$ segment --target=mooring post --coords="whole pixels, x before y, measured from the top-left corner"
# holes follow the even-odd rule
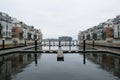
[[[2,43],[2,47],[4,50],[5,44],[5,40],[3,38]]]
[[[94,38],[93,40],[93,49],[94,47]]]
[[[61,47],[61,41],[59,39],[59,47]]]
[[[85,52],[86,48],[86,40],[84,38],[83,43],[83,49]]]
[[[35,51],[37,51],[37,39],[35,39]]]
[[[26,46],[26,40],[25,38],[24,46]]]

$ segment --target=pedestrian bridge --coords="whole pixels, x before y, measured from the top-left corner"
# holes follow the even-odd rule
[[[57,59],[63,60],[64,58],[64,54],[71,53],[115,53],[113,52],[112,52],[104,50],[99,50],[94,48],[94,44],[93,46],[90,46],[86,45],[85,41],[84,40],[82,45],[78,45],[78,41],[70,41],[72,42],[68,41],[70,42],[64,41],[59,41],[53,42],[55,41],[51,42],[53,41],[43,41],[40,43],[37,42],[37,40],[35,40],[35,45],[34,45],[30,47],[28,46],[29,47],[24,47],[19,49],[19,48],[17,49],[13,49],[4,51],[3,50],[1,55],[0,53],[0,56],[13,53],[44,53],[57,54]],[[52,49],[53,47],[57,49]],[[47,49],[44,48],[47,47]],[[74,49],[75,48],[77,49]]]
[[[35,45],[34,45],[30,47],[29,46],[27,47],[20,48],[16,49],[12,49],[4,51],[1,51],[1,52],[0,56],[5,54],[12,53],[48,53],[55,54],[59,55],[57,57],[61,59],[62,58],[64,58],[64,54],[67,53],[100,53],[98,52],[103,53],[114,53],[109,51],[108,51],[101,49],[103,50],[96,49],[95,50],[94,45],[89,47],[88,44],[87,46],[85,41],[86,40],[84,40],[82,45],[78,45],[78,41],[77,40],[75,41],[55,41],[57,42],[53,41],[43,41],[40,43],[37,42],[37,40],[35,40]]]
[[[78,40],[66,41],[58,41],[46,40],[42,40],[41,45],[44,46],[78,46]]]

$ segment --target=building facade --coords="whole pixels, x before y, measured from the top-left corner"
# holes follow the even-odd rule
[[[118,17],[117,15],[115,19],[114,20],[114,28],[113,26],[114,32],[114,39],[120,39],[120,14]]]
[[[66,36],[62,36],[58,38],[60,39],[58,40],[63,41],[72,41],[72,37]]]
[[[12,20],[10,16],[8,14],[0,12],[0,38],[4,38],[6,40],[11,40],[12,38]]]
[[[34,41],[36,38],[38,41],[42,41],[42,33],[40,29],[37,29],[33,26],[28,26],[30,25],[23,23],[25,22],[20,21],[15,18],[12,17],[5,13],[1,12],[0,13],[0,45],[3,43],[1,42],[4,38],[5,41],[9,41],[12,45],[13,42],[19,43],[23,43],[26,41],[24,40],[30,41]]]
[[[81,40],[85,39],[88,40],[94,40],[92,39],[97,40],[105,40],[109,42],[110,41],[114,40],[115,39],[119,40],[120,38],[120,15],[118,16],[115,17],[117,18],[109,19],[105,22],[101,23],[98,25],[84,31],[80,31],[78,35],[78,39]]]

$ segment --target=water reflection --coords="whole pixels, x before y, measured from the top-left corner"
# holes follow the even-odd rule
[[[83,53],[83,64],[86,64],[86,53]]]
[[[64,57],[62,58],[57,58],[57,61],[64,61]]]
[[[35,60],[35,66],[37,66],[37,53],[34,54]]]
[[[27,53],[29,54],[15,53],[17,54],[12,54],[0,57],[0,80],[15,80],[19,79],[22,80],[17,76],[17,79],[14,78],[12,77],[14,76],[19,74],[17,73],[21,73],[22,77],[25,78],[25,73],[26,69],[27,69],[28,72],[26,74],[29,75],[29,79],[27,78],[25,79],[24,80],[34,80],[33,79],[37,80],[41,80],[39,79],[46,80],[46,79],[55,80],[57,79],[62,80],[60,79],[64,80],[68,79],[69,80],[87,80],[90,78],[93,80],[119,80],[120,78],[120,56],[113,55],[109,54],[97,53],[81,53],[79,54],[81,55],[72,53],[68,54],[64,54],[64,57],[63,62],[58,63],[59,60],[56,61],[56,55],[54,54],[41,54],[43,55],[42,57],[40,52],[40,54],[36,53]],[[38,77],[33,77],[31,75],[33,75],[33,73]],[[35,66],[37,67],[33,69],[33,66]],[[62,77],[58,75],[62,75],[64,77]],[[112,76],[112,77],[109,75],[110,73]],[[100,76],[103,76],[101,79]],[[29,69],[26,68],[31,68]],[[108,73],[105,72],[107,71]],[[47,77],[48,75],[48,79]],[[53,78],[54,77],[56,78]]]
[[[113,55],[109,54],[105,54],[104,52],[104,54],[100,53],[96,54],[98,53],[90,53],[92,54],[87,54],[87,59],[90,61],[95,63],[96,64],[100,65],[100,67],[98,67],[109,72],[120,78],[120,56]]]
[[[0,59],[0,80],[11,80],[11,76],[18,73],[23,71],[23,69],[27,67],[31,62],[35,61],[35,64],[37,64],[37,59],[39,56],[39,60],[41,55],[42,54],[24,54],[20,53],[22,54],[15,53],[17,54],[13,54],[5,56],[1,56]]]

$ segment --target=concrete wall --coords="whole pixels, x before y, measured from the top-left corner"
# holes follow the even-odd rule
[[[15,43],[13,40],[8,40],[10,41],[6,40],[5,41],[5,47],[10,47],[17,46],[21,46],[25,44],[25,40],[20,40]],[[32,40],[26,40],[26,44],[29,45],[33,45],[34,43],[34,41]],[[0,48],[2,48],[2,40],[0,38]]]
[[[120,47],[120,40],[114,40],[111,42],[109,42],[105,40],[95,40],[94,43],[95,41],[95,45],[99,45],[108,46],[113,46]],[[86,40],[86,44],[91,44],[92,46],[93,41],[91,40]],[[79,44],[82,44],[84,42],[81,40],[80,39]]]

